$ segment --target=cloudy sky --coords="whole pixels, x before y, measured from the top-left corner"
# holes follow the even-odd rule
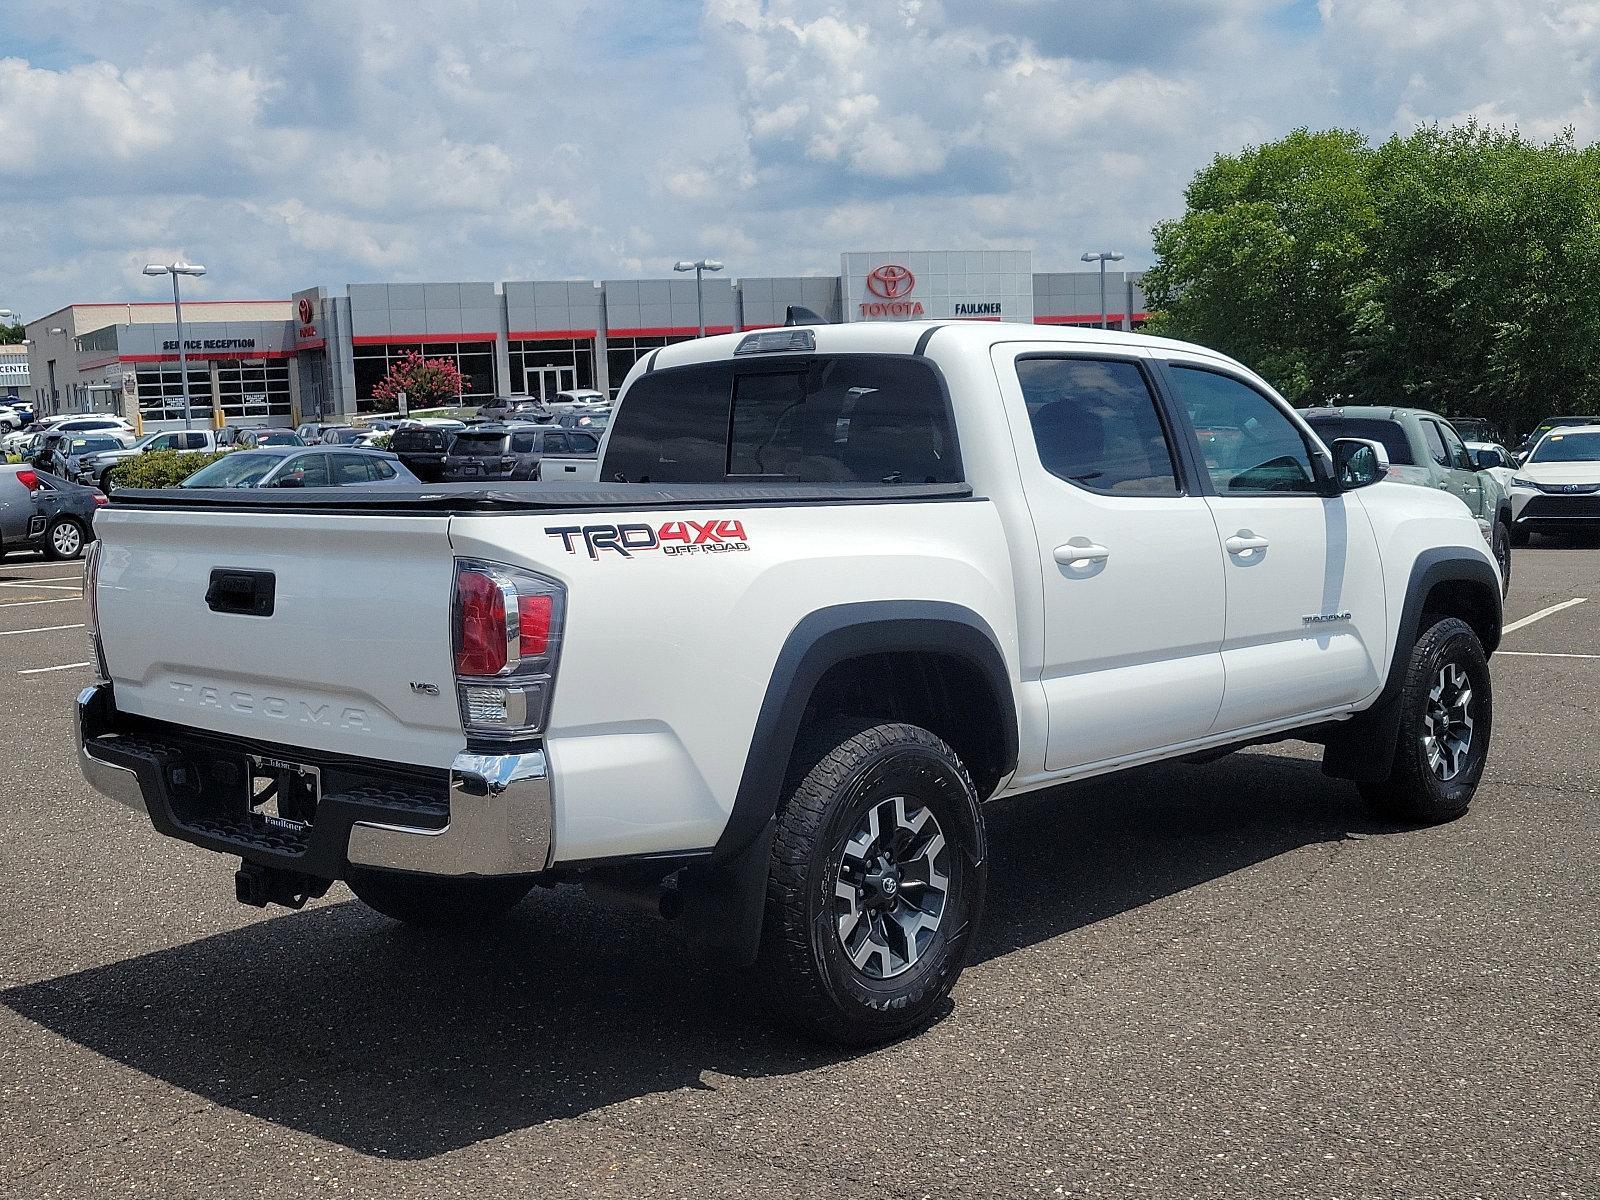
[[[1298,124],[1354,126],[1379,137],[1422,121],[1479,116],[1545,136],[1571,124],[1585,140],[1600,138],[1600,4],[1593,0],[551,0],[258,0],[236,5],[184,0],[0,0],[0,305],[34,317],[70,301],[160,296],[162,283],[139,275],[142,263],[183,255],[212,269],[193,291],[214,298],[280,296],[316,282],[658,276],[682,255],[718,254],[734,274],[835,273],[844,248],[1031,247],[1037,269],[1067,268],[1086,247],[1117,247],[1146,265],[1151,224],[1180,211],[1184,182],[1215,153],[1277,136]]]

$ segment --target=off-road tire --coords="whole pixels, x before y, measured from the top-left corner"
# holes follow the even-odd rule
[[[1492,691],[1487,657],[1477,635],[1467,623],[1457,618],[1444,618],[1422,631],[1406,662],[1400,699],[1400,723],[1393,767],[1387,780],[1359,785],[1364,797],[1383,818],[1411,824],[1438,824],[1457,819],[1467,812],[1484,770],[1491,738],[1493,714]],[[1455,666],[1470,682],[1472,700],[1467,710],[1472,719],[1471,741],[1458,772],[1446,780],[1430,762],[1428,744],[1431,695],[1445,668]]]
[[[1513,563],[1512,553],[1513,541],[1511,530],[1504,521],[1496,521],[1493,528],[1491,548],[1502,574],[1502,599],[1509,591],[1512,579]]]
[[[47,558],[54,561],[74,560],[82,557],[89,539],[83,525],[72,517],[58,517],[50,525],[46,532],[43,549]]]
[[[530,891],[533,883],[524,877],[484,878],[465,878],[419,875],[351,867],[346,882],[357,898],[380,914],[410,926],[429,930],[466,932],[496,923],[507,915]]]
[[[757,975],[770,1011],[783,1022],[811,1037],[853,1047],[882,1043],[919,1030],[934,1020],[964,966],[982,912],[987,869],[982,817],[972,781],[955,751],[928,730],[910,724],[860,721],[832,724],[810,731],[797,747],[773,844]],[[932,815],[948,852],[941,858],[945,893],[938,924],[919,956],[891,978],[873,978],[867,972],[891,968],[887,957],[859,970],[846,952],[836,896],[849,840],[872,811],[881,812],[902,796],[907,812],[918,806]]]

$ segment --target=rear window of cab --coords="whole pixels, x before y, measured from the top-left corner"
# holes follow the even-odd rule
[[[963,472],[947,392],[937,370],[923,358],[880,355],[799,356],[759,362],[727,361],[660,370],[639,377],[622,397],[613,422],[600,477],[607,482],[690,483],[842,483],[908,485],[962,482]]]

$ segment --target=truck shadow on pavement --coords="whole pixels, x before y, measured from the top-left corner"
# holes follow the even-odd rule
[[[431,1157],[540,1123],[680,1089],[708,1087],[703,1071],[748,1078],[809,1071],[845,1057],[770,1031],[732,973],[695,963],[655,919],[593,904],[573,887],[536,891],[505,927],[467,942],[424,937],[391,924],[351,901],[260,920],[233,931],[0,994],[9,1008],[75,1043],[215,1103],[376,1156],[410,1160]],[[991,960],[1305,846],[1342,841],[1351,831],[1374,831],[1352,786],[1324,779],[1311,762],[1251,753],[1203,769],[1175,763],[1009,802],[992,808],[989,912],[974,959]]]

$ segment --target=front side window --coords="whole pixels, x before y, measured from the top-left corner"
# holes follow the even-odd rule
[[[1469,471],[1474,469],[1468,451],[1458,435],[1450,426],[1441,424],[1439,428],[1445,443],[1450,466],[1455,469]]]
[[[325,487],[330,486],[327,456],[323,454],[308,454],[291,458],[273,481],[274,486]]]
[[[282,461],[277,455],[255,454],[246,451],[233,453],[203,468],[183,481],[182,487],[221,487],[228,488],[257,486]]]
[[[1135,496],[1171,496],[1180,492],[1173,456],[1157,411],[1155,399],[1138,365],[1125,361],[1043,357],[1018,359],[1016,367],[1040,462],[1054,476],[1097,492]]]
[[[1196,428],[1207,469],[1219,495],[1314,494],[1319,490],[1309,447],[1296,426],[1278,406],[1254,388],[1228,375],[1173,363],[1172,374],[1180,399]]]
[[[1421,424],[1428,453],[1435,464],[1448,468],[1451,464],[1449,452],[1438,424],[1430,420],[1423,420]]]
[[[574,432],[568,435],[569,453],[577,456],[592,457],[598,453],[598,439],[592,435],[580,432]]]

